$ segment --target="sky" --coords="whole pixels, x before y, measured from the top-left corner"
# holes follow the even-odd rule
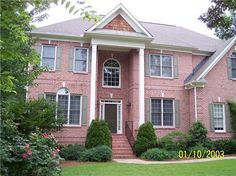
[[[184,27],[191,30],[204,34],[211,37],[215,37],[214,32],[207,28],[205,24],[197,19],[202,13],[206,12],[210,4],[210,0],[85,0],[87,5],[91,5],[93,10],[95,10],[98,14],[105,15],[121,2],[138,21],[142,21],[158,23],[174,25]],[[52,5],[50,9],[46,12],[49,14],[49,18],[39,23],[33,23],[38,27],[44,26],[59,22],[64,21],[71,19],[78,18],[79,14],[74,15],[68,13],[70,12],[64,8],[66,7],[59,5]],[[71,0],[73,4],[76,4],[76,0]],[[78,8],[80,6],[77,4]]]

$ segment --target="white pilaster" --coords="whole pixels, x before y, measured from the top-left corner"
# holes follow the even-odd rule
[[[144,48],[140,48],[139,51],[139,126],[143,124],[145,121],[145,107],[144,100],[145,102],[144,95]]]
[[[96,44],[92,44],[92,50],[91,67],[91,85],[90,90],[91,88],[90,99],[90,124],[95,118],[96,101],[96,85],[97,69],[97,46]]]

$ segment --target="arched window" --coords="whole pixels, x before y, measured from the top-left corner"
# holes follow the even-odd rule
[[[57,104],[57,112],[62,112],[62,114],[65,118],[66,120],[65,124],[70,125],[81,125],[81,96],[79,95],[71,95],[70,91],[69,90],[65,88],[62,88],[58,90],[56,94],[48,93],[46,93],[46,99],[50,101],[58,103]]]
[[[117,61],[113,59],[108,59],[110,60],[105,61],[103,71],[103,86],[106,87],[120,87],[120,76],[121,78],[120,73],[121,73],[120,70],[120,65]]]

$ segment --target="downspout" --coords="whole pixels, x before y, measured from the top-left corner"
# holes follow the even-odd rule
[[[195,118],[195,122],[197,122],[198,118],[197,120],[198,115],[197,106],[197,89],[195,85],[194,88],[194,112]]]

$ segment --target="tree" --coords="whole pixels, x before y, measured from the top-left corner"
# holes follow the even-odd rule
[[[45,12],[45,10],[49,9],[52,3],[64,5],[67,10],[71,13],[77,14],[79,11],[81,16],[90,20],[92,19],[96,20],[98,19],[92,15],[96,12],[91,10],[91,6],[87,6],[84,2],[78,0],[79,6],[73,5],[70,0],[16,0],[12,1],[6,0],[2,0],[0,8],[1,14],[0,18],[1,22],[0,24],[1,32],[0,48],[1,56],[0,79],[0,89],[2,98],[5,99],[11,95],[24,97],[25,87],[32,84],[33,81],[39,74],[43,69],[39,67],[40,60],[38,55],[35,51],[33,47],[34,41],[30,35],[29,32],[35,28],[31,23],[33,21],[41,21],[48,16]],[[33,66],[30,70],[28,68],[29,64]]]
[[[211,29],[214,29],[215,33],[215,35],[221,39],[227,39],[236,35],[236,0],[211,0],[212,5],[208,8],[208,11],[200,16],[199,18],[202,22],[206,23],[207,27]]]

